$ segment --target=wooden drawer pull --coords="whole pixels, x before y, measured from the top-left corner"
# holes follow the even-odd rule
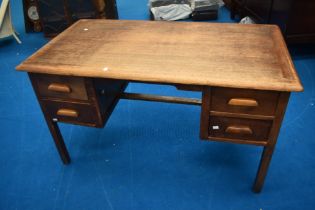
[[[233,134],[249,134],[249,135],[253,134],[253,133],[250,127],[246,126],[228,126],[225,131],[226,133]]]
[[[68,85],[56,83],[52,83],[48,86],[48,90],[53,91],[66,93],[70,93],[71,92],[71,88]]]
[[[254,99],[240,98],[233,98],[229,100],[228,104],[234,106],[241,106],[256,107],[258,106],[258,102]]]
[[[61,116],[72,117],[77,118],[79,115],[77,111],[70,109],[60,109],[57,111],[57,115]]]

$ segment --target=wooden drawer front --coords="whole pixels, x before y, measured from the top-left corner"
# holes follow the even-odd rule
[[[57,119],[58,121],[84,125],[93,126],[98,126],[102,124],[101,122],[100,113],[97,113],[97,109],[94,106],[86,104],[71,103],[61,102],[51,101],[47,101],[45,100],[43,104],[46,111],[51,117],[53,119]]]
[[[276,110],[279,96],[279,93],[271,91],[246,90],[241,89],[225,88],[213,88],[212,93],[210,109],[212,111],[226,112],[233,113],[249,114],[264,115],[273,116]]]
[[[209,134],[209,138],[214,137],[224,138],[231,139],[249,140],[258,141],[267,141],[272,123],[272,121],[260,120],[244,119],[224,117],[212,117],[211,115],[210,119]]]
[[[41,97],[50,97],[54,98],[71,99],[88,100],[88,97],[85,84],[84,79],[79,77],[63,76],[57,76],[47,75],[39,74],[41,75],[36,75],[35,80],[37,86],[38,92]]]

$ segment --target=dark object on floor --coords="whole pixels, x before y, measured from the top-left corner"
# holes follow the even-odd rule
[[[206,1],[202,2],[195,2],[195,7],[191,15],[191,18],[194,20],[214,20],[218,18],[218,13],[219,5],[211,5],[210,1]]]
[[[252,17],[257,23],[270,24],[276,24],[280,27],[285,38],[287,43],[302,43],[315,42],[315,12],[315,1],[303,0],[293,0],[289,1],[285,0],[267,0],[263,1],[259,0],[231,0],[231,18],[234,19],[236,14],[238,14],[242,18],[246,16]]]
[[[80,19],[91,19],[100,18],[117,19],[118,15],[116,5],[116,0],[38,0],[38,5],[39,17],[42,24],[43,29],[45,37],[51,37],[55,36],[64,30],[75,22]]]
[[[190,17],[191,13],[191,4],[190,0],[149,0],[149,4],[150,20],[167,20],[165,21],[175,20],[186,19]],[[183,8],[184,5],[187,5],[186,9]],[[166,9],[167,8],[162,9],[162,7],[169,7]]]
[[[214,10],[206,10],[196,11],[196,10],[192,12],[191,18],[194,20],[216,20],[218,17],[218,9]]]
[[[218,17],[218,11],[216,10],[212,10],[214,11],[208,10],[210,11],[194,11],[191,16],[192,19],[195,20],[216,20]]]
[[[173,4],[186,4],[190,5],[190,1],[188,0],[156,0],[158,1],[154,1],[150,2],[152,8],[153,7],[168,6],[168,5]]]

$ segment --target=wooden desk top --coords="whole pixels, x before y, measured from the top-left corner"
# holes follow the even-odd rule
[[[22,63],[16,69],[30,72],[66,75],[119,79],[135,81],[193,85],[202,85],[284,91],[301,91],[303,88],[296,73],[286,46],[278,27],[269,25],[249,25],[188,22],[136,21],[114,20],[80,20],[46,45]]]

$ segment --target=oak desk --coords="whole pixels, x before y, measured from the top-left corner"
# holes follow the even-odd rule
[[[48,125],[62,160],[66,165],[71,161],[56,122],[64,122],[96,127],[103,127],[119,99],[121,98],[201,105],[200,138],[206,140],[213,140],[262,146],[264,149],[253,190],[257,193],[261,190],[278,136],[290,92],[303,90],[280,31],[277,26],[265,25],[251,25],[175,22],[100,20],[80,20],[50,42],[18,66],[17,70],[27,71]],[[128,93],[124,92],[127,82],[140,82],[173,85],[182,90],[202,91],[202,100]]]

